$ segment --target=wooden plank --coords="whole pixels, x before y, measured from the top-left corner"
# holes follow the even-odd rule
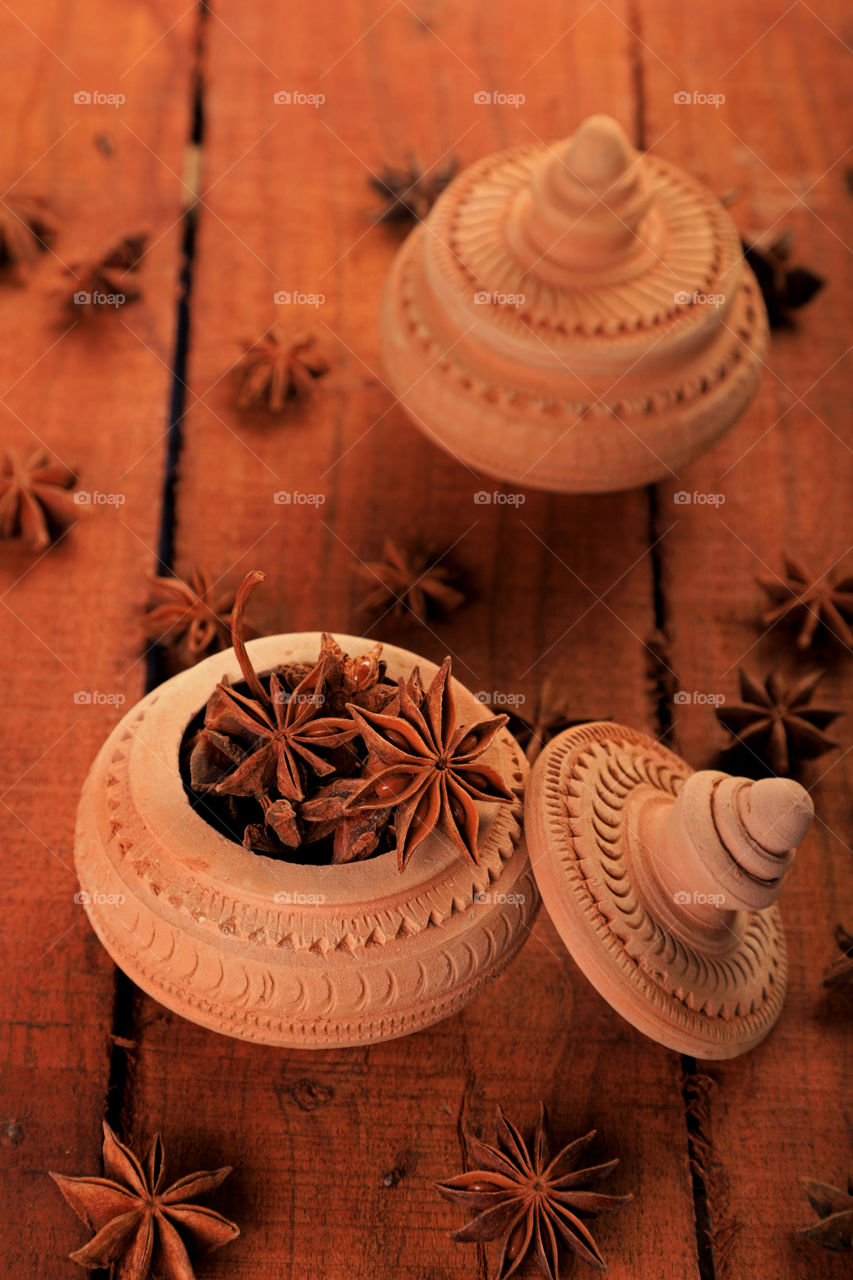
[[[448,548],[475,584],[476,600],[430,631],[383,622],[374,632],[436,658],[449,650],[469,687],[533,693],[546,670],[565,684],[574,716],[611,715],[652,728],[655,704],[644,643],[655,627],[646,494],[571,500],[528,494],[521,509],[473,503],[484,483],[425,443],[395,406],[383,382],[375,327],[382,285],[399,238],[384,228],[371,229],[367,173],[384,162],[400,162],[411,143],[427,164],[453,151],[464,163],[497,147],[568,132],[583,115],[606,104],[630,126],[633,118],[631,51],[624,7],[597,7],[568,19],[559,5],[544,6],[534,25],[512,4],[421,7],[425,27],[407,6],[341,6],[331,27],[303,0],[288,7],[219,4],[208,22],[203,205],[192,301],[191,389],[177,484],[177,562],[236,575],[257,564],[268,573],[253,619],[261,630],[360,629],[353,565],[379,551],[384,531]],[[155,1125],[168,1132],[176,1170],[206,1155],[239,1165],[228,1206],[244,1227],[243,1239],[206,1263],[206,1275],[304,1277],[307,1268],[333,1280],[469,1277],[483,1260],[447,1239],[460,1216],[437,1198],[432,1182],[461,1167],[460,1124],[489,1135],[497,1101],[530,1126],[540,1096],[549,1103],[560,1137],[600,1126],[604,1149],[623,1157],[612,1190],[633,1190],[637,1201],[618,1223],[602,1223],[600,1235],[614,1277],[659,1275],[662,1257],[673,1275],[696,1276],[693,1212],[678,1061],[622,1024],[580,977],[544,916],[513,969],[466,1011],[418,1037],[361,1050],[285,1053],[216,1038],[139,1001],[133,1083],[125,1098],[126,1127],[140,1140]],[[310,405],[280,423],[234,410],[234,389],[223,375],[240,346],[274,323],[316,329],[335,364]],[[294,315],[271,301],[276,290],[326,294],[318,313]],[[476,90],[526,93],[524,112],[474,103]],[[273,107],[274,91],[326,94],[324,106]],[[274,505],[275,491],[323,494],[322,506]]]
[[[138,618],[146,587],[144,576],[156,563],[179,247],[180,172],[187,129],[192,15],[160,17],[146,7],[123,11],[96,0],[80,0],[69,24],[67,6],[52,2],[0,10],[0,108],[6,123],[0,145],[3,196],[32,192],[47,197],[62,222],[55,257],[42,259],[29,287],[0,286],[0,448],[43,446],[80,474],[80,488],[94,496],[84,517],[56,547],[40,557],[0,544],[0,619],[7,665],[0,740],[0,810],[4,839],[3,973],[0,995],[0,1126],[4,1195],[3,1274],[13,1280],[72,1273],[74,1264],[60,1260],[82,1242],[83,1233],[45,1174],[51,1167],[75,1174],[99,1169],[99,1128],[107,1091],[115,972],[76,903],[71,844],[77,797],[90,761],[121,710],[118,700],[134,701],[145,687]],[[142,266],[145,301],[89,330],[68,323],[55,292],[65,262],[147,224],[158,241]],[[74,102],[75,91],[125,95],[122,106]],[[99,34],[83,45],[81,31]]]
[[[744,232],[795,230],[798,258],[829,278],[828,289],[800,316],[798,331],[776,334],[759,394],[747,417],[715,451],[658,492],[659,509],[668,523],[675,489],[724,495],[723,506],[679,506],[676,527],[661,544],[668,652],[683,691],[737,697],[736,664],[758,671],[781,660],[789,671],[820,664],[795,658],[790,632],[781,627],[766,635],[757,621],[766,603],[754,576],[781,571],[783,547],[791,549],[821,571],[849,551],[849,495],[852,475],[848,384],[844,356],[851,340],[845,283],[851,258],[845,240],[843,157],[847,145],[840,100],[846,72],[843,6],[794,6],[780,16],[778,5],[763,3],[731,11],[720,25],[713,6],[663,3],[643,7],[647,137],[661,137],[660,152],[689,166],[719,192],[739,185],[745,194],[732,212]],[[853,867],[849,851],[850,750],[853,724],[841,721],[838,732],[843,752],[826,757],[807,773],[819,816],[782,897],[790,964],[788,1001],[777,1029],[757,1052],[704,1073],[716,1083],[700,1126],[707,1142],[708,1190],[717,1280],[750,1275],[822,1280],[847,1274],[847,1261],[800,1241],[794,1229],[814,1220],[796,1179],[810,1177],[842,1185],[850,1155],[851,1046],[842,1008],[820,989],[821,972],[833,954],[832,931],[836,921],[853,918]],[[726,739],[707,704],[675,707],[675,742],[693,764],[708,768]],[[844,706],[849,656],[841,653],[819,699]],[[673,92],[725,93],[724,106],[673,105]]]

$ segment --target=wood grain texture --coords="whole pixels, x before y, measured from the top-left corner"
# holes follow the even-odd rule
[[[77,884],[72,861],[74,818],[81,783],[103,737],[121,713],[116,700],[136,701],[145,686],[138,616],[158,541],[178,262],[181,189],[177,179],[187,127],[190,20],[187,16],[150,52],[164,27],[156,15],[138,6],[132,18],[104,3],[86,2],[69,11],[62,3],[5,7],[0,14],[0,105],[5,123],[0,154],[3,197],[27,192],[47,197],[62,223],[54,255],[44,255],[28,287],[0,286],[0,446],[25,451],[39,444],[80,473],[79,489],[94,496],[67,537],[42,557],[3,545],[0,555],[0,616],[5,666],[0,744],[0,811],[3,827],[3,974],[0,996],[0,1156],[4,1189],[2,1271],[11,1280],[75,1272],[64,1256],[80,1243],[81,1232],[45,1174],[50,1167],[74,1174],[98,1168],[110,1057],[115,971],[94,939],[74,898]],[[107,240],[149,225],[156,241],[142,268],[146,300],[87,329],[64,316],[56,289],[72,287],[63,266]],[[124,107],[74,103],[75,92],[125,93]],[[81,42],[80,30],[98,31],[97,41]]]
[[[682,691],[738,698],[736,665],[764,672],[777,663],[791,673],[831,664],[816,701],[849,708],[850,652],[828,648],[797,658],[790,626],[783,622],[768,632],[759,623],[767,601],[754,578],[781,572],[784,547],[821,570],[850,558],[853,443],[849,430],[850,256],[843,158],[849,141],[839,94],[849,56],[843,6],[823,6],[819,15],[798,4],[778,22],[780,6],[763,3],[728,19],[709,47],[706,35],[713,9],[661,4],[644,8],[647,135],[669,159],[692,166],[718,193],[737,185],[744,194],[731,210],[743,233],[795,231],[796,258],[830,278],[825,292],[798,316],[797,330],[775,334],[760,393],[749,413],[719,447],[656,493],[661,519],[676,524],[660,544],[668,655]],[[715,1082],[703,1120],[717,1280],[752,1275],[823,1280],[849,1274],[849,1261],[806,1244],[792,1230],[814,1219],[797,1180],[806,1176],[838,1184],[850,1162],[853,1127],[850,1085],[853,1071],[848,1002],[821,990],[821,971],[833,956],[835,923],[853,917],[853,866],[849,846],[852,722],[838,722],[840,749],[810,766],[803,779],[813,794],[817,817],[781,899],[789,951],[789,993],[777,1029],[757,1051],[729,1064],[699,1069]],[[728,740],[708,705],[674,706],[674,743],[697,768],[716,765],[715,754]],[[723,106],[672,105],[672,93],[725,93]],[[723,496],[722,506],[674,504],[677,490]]]
[[[573,719],[611,717],[658,734],[672,718],[676,748],[701,767],[725,741],[708,706],[661,703],[674,688],[734,696],[736,660],[758,666],[784,651],[781,632],[762,638],[755,573],[778,568],[783,544],[823,567],[849,546],[850,443],[844,409],[849,258],[843,164],[843,8],[761,3],[740,14],[666,0],[569,6],[550,0],[534,15],[509,0],[273,6],[214,0],[205,17],[179,4],[38,1],[25,9],[17,2],[0,11],[0,101],[7,112],[0,175],[52,198],[63,216],[62,261],[147,223],[156,242],[143,267],[146,298],[93,336],[56,327],[60,264],[46,259],[26,291],[0,290],[0,445],[38,438],[81,473],[83,489],[126,496],[120,509],[101,503],[41,562],[0,551],[0,599],[17,729],[0,737],[7,909],[5,939],[15,978],[0,993],[5,1274],[15,1280],[80,1274],[64,1256],[85,1237],[44,1174],[97,1172],[100,1118],[107,1104],[115,974],[74,902],[69,860],[74,809],[84,773],[120,708],[73,703],[76,690],[139,697],[144,683],[138,626],[144,572],[155,568],[164,482],[173,501],[175,566],[233,578],[258,565],[268,576],[251,609],[257,631],[363,631],[438,659],[452,652],[455,672],[473,691],[534,694],[546,673],[567,691]],[[634,1193],[634,1204],[597,1231],[615,1280],[700,1280],[693,1195],[707,1199],[715,1247],[702,1256],[701,1280],[836,1280],[847,1262],[807,1247],[793,1232],[813,1219],[796,1176],[843,1182],[850,1158],[850,1047],[837,1004],[818,987],[837,918],[852,926],[848,756],[834,755],[812,772],[818,819],[785,893],[792,989],[778,1029],[750,1057],[683,1077],[692,1067],[622,1024],[580,975],[544,912],[514,966],[462,1013],[417,1036],[361,1050],[286,1053],[205,1033],[119,983],[127,1043],[115,1051],[111,1112],[138,1149],[159,1128],[172,1176],[232,1162],[236,1169],[214,1203],[242,1225],[242,1238],[198,1267],[200,1278],[483,1280],[488,1254],[447,1238],[465,1217],[438,1197],[433,1182],[461,1169],[463,1127],[491,1139],[497,1102],[527,1129],[543,1096],[559,1140],[598,1127],[601,1155],[622,1158],[605,1190]],[[718,450],[657,491],[568,500],[526,492],[518,506],[493,500],[500,490],[429,446],[393,403],[379,360],[376,319],[383,282],[402,233],[377,225],[367,174],[414,151],[427,166],[453,153],[464,164],[499,147],[564,135],[593,110],[613,113],[635,139],[684,164],[718,191],[743,186],[735,217],[745,231],[795,225],[802,261],[832,276],[831,286],[776,343],[756,405]],[[356,563],[377,556],[385,533],[443,551],[471,587],[471,603],[432,628],[360,617]],[[314,329],[333,366],[311,400],[280,420],[236,407],[231,363],[274,322],[283,331]],[[203,138],[185,400],[174,486],[165,463],[190,85],[202,69]],[[725,493],[722,508],[673,503],[677,489]],[[724,107],[677,106],[675,92],[726,93]],[[125,93],[121,108],[73,103],[75,91]],[[842,654],[826,693],[843,700],[851,658]],[[276,305],[277,291],[325,296],[321,305]],[[276,92],[325,96],[322,105],[274,103]],[[702,1178],[691,1181],[685,1094]],[[525,95],[523,108],[474,100],[493,92]]]
[[[262,566],[268,577],[252,608],[262,631],[324,627],[363,631],[354,565],[379,553],[385,532],[445,549],[472,585],[472,601],[446,622],[427,629],[381,620],[369,634],[411,646],[433,659],[452,652],[455,670],[472,690],[534,693],[547,672],[565,682],[573,717],[610,715],[653,726],[654,700],[644,643],[654,626],[647,496],[641,492],[602,499],[551,499],[529,492],[520,506],[474,502],[475,493],[500,491],[432,448],[403,416],[383,383],[376,322],[382,285],[400,235],[371,223],[376,203],[366,180],[371,169],[403,160],[412,145],[427,165],[451,151],[464,163],[497,147],[568,132],[576,118],[607,105],[631,125],[632,80],[626,27],[611,14],[596,12],[570,32],[556,7],[535,32],[512,6],[434,6],[428,31],[406,6],[342,8],[334,31],[317,25],[312,7],[302,2],[284,12],[220,5],[208,25],[203,195],[193,291],[189,394],[176,491],[178,566],[202,563],[218,574]],[[461,1217],[437,1197],[432,1183],[461,1167],[460,1125],[491,1138],[498,1101],[529,1127],[544,1096],[561,1138],[599,1126],[603,1151],[622,1157],[611,1190],[633,1190],[637,1199],[619,1223],[603,1222],[600,1236],[614,1276],[654,1275],[662,1256],[679,1276],[696,1275],[692,1202],[678,1061],[618,1022],[577,971],[545,918],[508,974],[464,1011],[425,1034],[362,1051],[281,1054],[216,1040],[141,1004],[149,1023],[140,1038],[125,1119],[136,1136],[157,1120],[187,1154],[205,1132],[218,1160],[239,1152],[241,1242],[206,1264],[205,1275],[251,1276],[275,1259],[279,1275],[299,1280],[309,1267],[337,1278],[460,1277],[483,1273],[484,1258],[448,1240]],[[282,330],[315,329],[335,365],[310,402],[282,420],[234,410],[234,386],[223,374],[240,346],[277,320]],[[325,304],[300,316],[272,302],[276,290],[325,294]],[[526,94],[525,111],[473,102],[479,89]],[[326,94],[322,107],[273,104],[274,90]],[[276,491],[322,494],[322,506],[275,505]],[[598,84],[583,72],[590,56],[600,64]],[[672,1138],[665,1162],[653,1156],[667,1133]]]

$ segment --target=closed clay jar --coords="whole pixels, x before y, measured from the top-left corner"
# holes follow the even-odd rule
[[[458,1010],[503,970],[525,940],[540,901],[520,828],[527,763],[511,735],[503,729],[482,759],[498,769],[517,797],[512,805],[480,805],[479,866],[463,858],[434,830],[400,873],[393,851],[358,863],[317,867],[273,859],[245,849],[215,829],[189,803],[178,763],[184,735],[223,675],[236,684],[242,677],[232,649],[166,682],[130,710],[106,741],[87,778],[80,804],[74,853],[84,903],[95,933],[118,965],[138,986],[168,1008],[208,1028],[246,1040],[298,1048],[366,1044],[416,1031]],[[302,633],[255,640],[247,648],[260,674],[286,662],[316,660],[321,634]],[[428,683],[437,668],[403,649],[383,647],[389,678],[406,677],[417,664]],[[492,715],[462,684],[452,681],[461,723],[474,723]],[[340,644],[353,656],[367,649],[367,641],[339,635]]]

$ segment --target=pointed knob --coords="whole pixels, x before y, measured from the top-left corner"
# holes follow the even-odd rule
[[[760,910],[770,906],[777,899],[799,844],[806,835],[815,812],[808,792],[794,780],[777,778],[754,781],[711,771],[693,773],[679,793],[661,829],[662,855],[666,860],[668,881],[677,882],[697,900],[728,910]]]
[[[533,170],[528,187],[520,192],[510,218],[509,237],[521,252],[526,245],[532,269],[546,276],[553,268],[588,272],[612,269],[645,248],[638,231],[652,201],[640,154],[632,147],[620,125],[607,115],[595,115],[584,121],[570,138],[547,150]]]

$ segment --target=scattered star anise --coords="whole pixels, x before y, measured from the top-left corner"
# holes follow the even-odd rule
[[[614,1196],[588,1190],[589,1185],[610,1174],[618,1163],[618,1159],[588,1167],[579,1167],[585,1152],[596,1136],[594,1131],[574,1141],[550,1159],[545,1106],[540,1103],[540,1114],[532,1145],[528,1146],[518,1129],[497,1109],[497,1149],[465,1133],[471,1160],[477,1167],[436,1186],[444,1198],[461,1203],[478,1215],[467,1225],[453,1233],[453,1239],[464,1242],[501,1241],[493,1280],[504,1280],[516,1272],[528,1255],[534,1254],[547,1280],[559,1280],[560,1244],[596,1269],[605,1270],[607,1265],[584,1219],[620,1210],[631,1201],[632,1195]]]
[[[304,775],[306,767],[319,777],[332,773],[335,767],[316,751],[336,748],[355,738],[355,726],[349,721],[317,715],[324,705],[325,658],[321,658],[292,691],[286,690],[276,673],[271,673],[267,690],[254,670],[245,647],[242,625],[243,614],[249,595],[264,575],[257,571],[246,576],[237,593],[232,615],[232,642],[251,696],[244,695],[222,681],[208,704],[204,727],[192,755],[203,757],[203,765],[191,758],[191,774],[197,780],[210,761],[210,747],[222,752],[224,741],[243,750],[241,758],[211,787],[219,794],[262,797],[274,786],[286,801],[304,800]]]
[[[532,710],[523,712],[519,709],[509,712],[509,727],[519,744],[524,749],[527,760],[532,765],[545,745],[566,729],[578,724],[587,722],[588,717],[574,720],[568,717],[568,698],[566,694],[556,694],[551,677],[547,677],[541,682]]]
[[[356,565],[356,573],[372,587],[359,606],[364,613],[375,613],[384,610],[398,618],[408,613],[424,624],[434,612],[449,612],[458,607],[465,599],[464,594],[453,585],[454,575],[450,569],[435,562],[428,552],[402,549],[391,537],[386,537],[383,548],[383,559]]]
[[[790,267],[794,239],[792,231],[788,230],[770,243],[742,241],[743,256],[754,273],[764,300],[771,328],[791,328],[792,322],[791,312],[807,304],[824,287],[825,279],[805,267]]]
[[[237,400],[238,408],[248,408],[260,401],[271,413],[282,413],[289,402],[313,391],[314,382],[328,372],[329,364],[315,348],[317,342],[313,334],[301,334],[282,341],[273,330],[247,347],[243,356],[234,367],[234,372],[240,377],[242,385]]]
[[[853,575],[832,571],[817,576],[800,561],[784,553],[785,574],[784,578],[759,576],[757,581],[769,596],[774,606],[763,614],[762,621],[766,627],[791,614],[803,615],[797,639],[799,649],[806,649],[811,645],[820,626],[848,647],[853,647]]]
[[[21,541],[37,551],[45,549],[57,533],[76,518],[79,510],[71,492],[76,480],[75,472],[50,459],[39,447],[24,457],[7,450],[0,465],[0,539]]]
[[[139,299],[142,291],[136,275],[145,252],[148,238],[147,232],[124,237],[112,245],[101,255],[93,259],[72,264],[69,270],[75,279],[72,293],[67,296],[67,305],[75,314],[92,315],[118,309]]]
[[[392,222],[412,221],[419,222],[424,219],[440,195],[452,180],[458,169],[458,162],[453,158],[425,172],[414,156],[410,156],[406,168],[386,167],[377,174],[371,174],[369,180],[371,186],[386,203],[377,220]]]
[[[186,581],[176,576],[151,576],[151,602],[143,621],[146,636],[160,646],[173,650],[183,665],[189,667],[212,653],[226,648],[230,641],[231,612],[235,601],[235,590],[211,583],[203,571],[195,569],[190,572]]]
[[[816,758],[838,745],[823,731],[843,713],[835,708],[811,706],[811,700],[818,683],[825,673],[817,671],[792,683],[785,681],[777,671],[773,671],[761,682],[739,667],[738,672],[742,702],[725,703],[715,709],[720,722],[740,744],[761,756],[775,774],[787,776],[799,761]]]
[[[116,1280],[144,1280],[155,1275],[163,1280],[195,1280],[187,1244],[195,1251],[209,1251],[227,1244],[239,1235],[239,1228],[217,1212],[191,1202],[216,1190],[232,1170],[228,1167],[190,1175],[165,1188],[163,1148],[159,1133],[154,1138],[142,1163],[104,1121],[103,1177],[72,1177],[50,1173],[66,1201],[87,1226],[96,1233],[88,1244],[70,1255],[71,1259],[89,1270],[109,1267]]]
[[[853,936],[846,931],[840,923],[835,929],[835,940],[841,953],[827,968],[823,977],[823,987],[832,988],[853,983]]]
[[[57,225],[45,201],[39,197],[7,195],[0,203],[0,270],[7,270],[20,278],[33,267],[39,254],[46,251],[51,245],[56,235]]]
[[[800,1180],[809,1202],[821,1220],[811,1226],[800,1230],[800,1234],[813,1243],[833,1252],[842,1252],[853,1248],[853,1173],[848,1180],[847,1191],[809,1179]]]
[[[405,682],[400,681],[397,697],[382,714],[349,707],[376,770],[346,803],[347,813],[372,812],[393,807],[398,865],[402,871],[414,851],[433,829],[438,828],[459,850],[477,864],[478,813],[476,803],[510,803],[514,795],[494,768],[477,762],[507,721],[505,714],[468,726],[457,726],[457,711],[450,681],[451,659],[447,657],[428,688],[421,711],[412,698]]]

